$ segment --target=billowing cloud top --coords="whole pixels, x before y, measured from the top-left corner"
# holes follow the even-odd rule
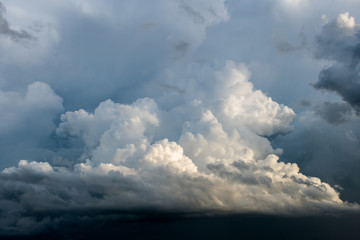
[[[192,212],[209,213],[213,212],[234,213],[256,212],[260,213],[305,214],[343,209],[350,209],[356,207],[340,200],[339,195],[331,186],[314,177],[308,177],[300,173],[297,165],[280,162],[267,139],[261,136],[287,132],[291,129],[288,125],[295,115],[290,108],[277,104],[259,90],[254,90],[248,81],[249,73],[245,66],[229,62],[223,70],[214,74],[214,89],[210,89],[210,95],[198,100],[194,95],[192,100],[169,111],[162,110],[153,99],[147,98],[140,99],[131,104],[121,104],[108,100],[101,102],[92,114],[82,109],[64,113],[56,132],[58,136],[71,144],[72,139],[78,139],[83,150],[82,161],[74,164],[72,168],[56,167],[47,162],[21,160],[17,166],[4,169],[0,175],[1,210],[3,215],[1,227],[3,231],[21,230],[26,231],[37,229],[61,220],[63,212],[93,211],[101,209],[128,210],[151,209],[159,211]],[[179,129],[183,128],[175,141],[167,140],[165,129]],[[56,99],[49,93],[48,100]],[[55,212],[57,217],[51,217]],[[41,82],[34,85],[41,86]]]

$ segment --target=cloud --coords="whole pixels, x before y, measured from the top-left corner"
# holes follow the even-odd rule
[[[2,157],[1,164],[1,168],[7,166],[8,162],[16,159],[16,161],[25,156],[30,157],[34,155],[29,153],[39,146],[45,142],[49,142],[48,138],[52,133],[56,126],[54,122],[55,118],[63,111],[62,98],[58,96],[48,84],[40,82],[35,82],[27,86],[26,92],[0,91],[0,107],[1,111],[0,118],[0,141],[2,146],[0,153]]]
[[[284,54],[290,53],[298,50],[302,50],[306,48],[308,44],[307,41],[307,37],[305,33],[304,27],[302,27],[300,34],[299,32],[300,43],[296,45],[293,44],[283,39],[275,39],[274,44],[275,48],[279,53]]]
[[[355,133],[351,130],[347,130],[345,136],[346,134],[346,138],[353,142],[359,142],[359,141]]]
[[[27,67],[41,64],[45,58],[49,56],[60,39],[59,32],[56,25],[56,19],[52,16],[49,15],[51,11],[43,12],[43,7],[39,8],[34,8],[34,5],[28,4],[23,4],[17,7],[17,3],[4,1],[4,6],[1,2],[0,9],[0,50],[2,53],[0,57],[1,66],[0,68],[1,72],[6,72],[9,67],[15,66],[19,70]],[[12,81],[8,79],[7,84],[13,84],[16,80]],[[29,84],[35,80],[31,79],[24,84]],[[5,3],[7,8],[5,19]],[[43,4],[39,3],[34,4],[38,6]],[[42,82],[46,82],[45,80],[41,80]]]
[[[236,65],[235,63],[230,61],[226,65],[224,70],[216,74],[215,89],[215,93],[220,100],[218,104],[221,117],[225,116],[224,122],[228,123],[232,126],[237,126],[241,127],[244,125],[260,135],[267,136],[289,133],[293,128],[289,125],[295,116],[293,110],[286,106],[276,103],[269,97],[264,94],[259,90],[254,90],[253,84],[248,81],[250,77],[250,73],[246,66],[243,64]]]
[[[205,22],[205,18],[198,12],[188,5],[183,1],[182,1],[180,5],[180,8],[187,14],[192,18],[195,23],[204,24]]]
[[[179,1],[158,1],[149,5],[145,0],[141,7],[132,2],[109,1],[105,4],[94,1],[65,1],[49,4],[48,1],[38,0],[34,3],[20,3],[6,0],[1,2],[8,8],[5,16],[12,30],[24,29],[37,39],[27,48],[15,42],[8,37],[0,36],[0,73],[0,89],[5,91],[12,90],[21,96],[28,85],[36,81],[48,84],[64,99],[63,104],[68,111],[81,108],[92,110],[101,102],[108,98],[118,102],[129,103],[140,97],[147,96],[155,98],[167,91],[178,93],[185,91],[182,87],[172,83],[164,84],[157,82],[157,77],[164,69],[177,61],[172,58],[190,52],[195,47],[194,42],[198,45],[204,40],[207,27],[223,20],[227,13],[224,3],[220,1],[209,2],[205,0],[199,4],[187,3],[201,13],[212,6],[217,16],[208,16],[206,24],[200,25],[194,24],[189,16],[180,11]],[[25,117],[18,113],[12,129],[20,129],[18,134],[12,133],[11,138],[1,138],[2,145],[8,139],[13,144],[5,143],[8,147],[0,149],[1,155],[4,160],[0,162],[1,168],[8,166],[8,162],[16,162],[20,159],[34,160],[39,159],[54,162],[73,162],[75,147],[69,150],[53,134],[52,139],[43,137],[41,141],[30,141],[32,137],[50,135],[56,128],[52,121],[57,114],[42,117],[42,114],[34,114],[31,121],[41,123],[46,119],[50,119],[44,126],[45,131],[32,131],[24,127],[15,127],[17,120],[23,126],[30,114]],[[176,41],[175,46],[178,51],[172,49],[172,45],[166,37],[173,34],[175,39],[184,41]],[[139,31],[139,25],[147,22],[146,28],[151,27],[151,31]],[[68,152],[67,156],[58,156],[58,151]],[[0,127],[7,126],[11,122],[4,122]],[[129,15],[130,9],[134,9],[133,14]],[[158,86],[154,92],[152,86]],[[55,153],[57,161],[52,158]],[[150,9],[144,12],[139,9]]]
[[[191,44],[185,41],[180,40],[178,41],[174,41],[172,36],[169,36],[168,39],[170,41],[173,48],[175,52],[174,60],[175,59],[180,59],[184,57],[187,53],[189,50],[191,46]]]
[[[329,102],[325,102],[323,103],[318,105],[314,107],[314,109],[317,115],[318,115],[328,122],[328,123],[336,125],[341,124],[351,119],[352,111],[352,110],[351,106],[346,103],[342,103],[334,102],[335,103]]]
[[[360,52],[359,25],[356,24],[354,18],[349,16],[348,12],[339,15],[337,19],[328,23],[323,27],[322,31],[316,38],[317,47],[315,52],[315,56],[320,59],[326,59],[334,62],[330,66],[325,68],[320,72],[318,81],[313,85],[315,89],[330,91],[336,93],[354,109],[358,114],[360,110],[360,79],[359,74]]]
[[[198,94],[202,89],[184,93],[189,100],[169,110],[162,109],[154,99],[148,98],[139,99],[131,104],[121,104],[108,100],[102,102],[92,113],[84,110],[70,111],[63,113],[55,134],[71,147],[74,138],[81,142],[82,156],[70,167],[60,167],[48,162],[21,160],[17,166],[4,169],[0,174],[0,207],[2,215],[0,229],[2,233],[32,233],[41,231],[45,228],[53,228],[69,219],[68,213],[91,219],[99,211],[112,212],[133,211],[138,212],[144,209],[160,212],[211,214],[259,213],[293,215],[314,214],[358,209],[357,205],[346,203],[339,198],[339,193],[328,184],[317,178],[303,175],[296,164],[281,162],[267,139],[261,136],[288,132],[294,113],[290,108],[278,104],[258,90],[254,90],[252,84],[248,80],[250,74],[244,65],[228,62],[224,69],[215,73],[208,94]],[[53,94],[30,94],[38,103],[48,104],[49,101],[43,103],[41,96],[48,96]],[[167,128],[178,133],[174,140],[169,140],[166,136],[172,133]],[[37,88],[48,89],[47,85],[36,83]],[[251,109],[253,114],[247,114]],[[179,117],[177,121],[172,120]]]
[[[33,36],[26,31],[24,30],[18,30],[18,31],[11,28],[10,27],[8,21],[5,19],[4,14],[6,11],[5,7],[3,5],[1,1],[0,3],[0,35],[3,35],[8,37],[12,40],[16,42],[20,42],[24,40],[33,40],[34,38]]]
[[[302,107],[308,107],[312,105],[311,101],[306,99],[301,99],[298,104]]]
[[[224,4],[224,1],[199,1],[200,2],[195,3],[191,1],[185,0],[181,0],[179,4],[180,9],[187,15],[191,18],[194,23],[199,24],[204,24],[206,25],[228,20],[229,16],[226,8]],[[205,8],[204,5],[205,2],[207,6]]]
[[[169,91],[173,91],[178,93],[180,94],[184,94],[185,92],[185,91],[175,86],[172,86],[167,84],[163,84],[162,86],[165,90]]]
[[[275,46],[276,50],[280,53],[288,53],[301,49],[301,47],[294,46],[294,45],[288,42],[283,40],[280,40],[275,42]]]
[[[314,46],[308,49],[312,51],[312,56],[307,54],[295,53],[290,56],[284,56],[284,61],[291,61],[296,58],[296,62],[288,65],[300,67],[309,66],[301,71],[309,74],[307,75],[286,70],[290,74],[285,76],[292,81],[282,81],[282,85],[288,82],[290,90],[294,84],[302,82],[307,85],[307,80],[317,82],[313,88],[318,91],[310,93],[306,87],[296,87],[296,91],[289,91],[293,94],[303,92],[298,98],[311,99],[311,110],[303,107],[299,104],[295,106],[284,100],[288,104],[294,107],[297,114],[297,120],[294,124],[295,131],[283,137],[271,140],[272,145],[283,149],[282,161],[297,163],[304,174],[318,177],[333,185],[339,184],[344,190],[339,190],[343,199],[350,201],[359,201],[359,195],[355,189],[359,182],[358,174],[359,168],[358,160],[359,156],[359,144],[348,135],[349,131],[358,136],[359,132],[358,123],[359,119],[356,115],[357,104],[356,99],[358,86],[358,59],[356,47],[359,43],[358,36],[359,25],[355,21],[358,17],[356,9],[360,6],[353,1],[348,1],[342,5],[335,3],[330,7],[326,7],[326,1],[318,1],[309,4],[305,12],[303,8],[295,18],[291,11],[291,17],[287,18],[293,26],[305,26],[309,37],[314,36]],[[339,14],[339,8],[343,12],[349,9],[353,14]],[[321,26],[317,29],[312,28],[313,24]],[[287,99],[296,99],[289,95]],[[323,22],[319,22],[321,14]],[[272,96],[279,96],[275,92]]]
[[[36,80],[48,83],[65,99],[64,104],[67,109],[89,108],[94,109],[98,103],[110,97],[116,101],[129,103],[143,96],[156,97],[162,93],[160,87],[157,91],[153,91],[153,85],[162,85],[156,81],[163,70],[177,62],[186,62],[183,58],[194,52],[206,39],[206,32],[209,27],[229,19],[229,15],[224,1],[200,1],[196,3],[184,0],[185,4],[201,14],[205,20],[204,24],[196,24],[191,17],[181,9],[181,1],[168,1],[160,0],[150,4],[146,1],[134,2],[122,2],[110,0],[105,4],[94,1],[66,1],[50,4],[43,0],[38,0],[33,4],[20,4],[2,1],[7,5],[9,18],[23,28],[29,24],[41,26],[41,32],[29,30],[38,40],[27,50],[0,38],[0,49],[3,53],[0,58],[5,64],[0,66],[0,70],[6,72],[14,66],[20,68],[13,76],[10,72],[5,86],[13,89],[30,82],[28,75],[34,76]],[[167,36],[173,36],[174,41],[169,41]],[[87,85],[87,91],[82,90]],[[39,68],[34,67],[34,62]]]
[[[281,60],[274,52],[271,36],[274,29],[286,31],[291,28],[295,35],[300,27],[291,21],[294,12],[304,6],[303,1],[288,2],[294,10],[284,17],[285,13],[275,18],[275,3],[255,3],[251,1],[155,1],[150,4],[146,1],[69,1],[53,2],[38,0],[30,4],[3,0],[8,10],[7,21],[22,27],[31,24],[29,31],[38,39],[33,48],[24,50],[8,37],[1,38],[2,60],[6,65],[0,64],[2,94],[8,99],[3,109],[15,118],[1,125],[9,131],[1,138],[2,164],[7,167],[0,174],[0,234],[23,234],[54,229],[59,225],[95,221],[103,222],[132,219],[146,215],[203,215],[255,213],[294,215],[357,212],[358,206],[341,200],[337,191],[329,185],[326,176],[300,171],[297,164],[283,162],[282,150],[274,147],[270,141],[291,135],[294,110],[278,102],[291,106],[306,95],[308,84],[302,79],[312,79],[312,73],[320,71],[315,61],[297,51]],[[334,140],[325,155],[314,168],[317,173],[331,168],[326,160],[356,158],[358,132],[351,128],[353,132],[342,131],[343,136],[350,147],[341,153],[342,146]],[[286,35],[291,51],[307,41]],[[311,131],[311,147],[320,149],[322,136],[316,136],[316,131]],[[28,101],[26,87],[38,79],[31,98],[39,97],[39,101]],[[251,74],[246,65],[236,63],[244,60],[251,63],[254,85],[249,82]],[[301,137],[290,141],[294,145],[302,143],[308,139]],[[349,185],[332,181],[347,190]],[[297,14],[311,14],[310,8]],[[40,60],[36,66],[30,64],[35,58]],[[224,63],[229,58],[233,58],[237,61]],[[324,139],[335,139],[329,133]],[[230,15],[234,18],[232,22],[226,22]],[[295,147],[293,153],[303,151]],[[60,97],[64,98],[65,112]],[[340,150],[340,154],[334,154],[334,149]],[[311,104],[316,105],[316,95]],[[305,21],[314,23],[310,17]],[[311,176],[320,176],[322,180]]]
[[[38,124],[38,123],[31,121],[37,119],[39,114],[53,115],[63,110],[62,103],[62,99],[54,93],[54,92],[48,84],[40,82],[34,82],[27,87],[25,95],[17,92],[4,92],[0,91],[0,104],[2,113],[1,116],[1,126],[0,131],[3,135],[13,130],[18,129],[22,126],[26,128],[26,123],[33,123]],[[39,124],[39,126],[40,127],[46,127],[43,125]],[[52,121],[52,117],[50,117],[50,122]],[[35,119],[31,119],[34,117]]]

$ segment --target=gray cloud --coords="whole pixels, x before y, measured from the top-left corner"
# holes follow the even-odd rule
[[[348,201],[360,201],[360,193],[354,189],[360,184],[360,178],[358,173],[360,169],[360,165],[358,160],[360,156],[359,145],[357,139],[360,135],[359,122],[354,120],[340,124],[335,127],[329,124],[325,124],[320,120],[310,122],[297,131],[278,139],[272,141],[273,145],[278,147],[281,146],[284,151],[282,158],[285,162],[296,162],[302,170],[303,174],[317,176],[333,185],[339,185],[344,189],[340,191],[342,198]]]
[[[285,54],[293,52],[299,50],[305,49],[308,45],[307,38],[304,27],[303,27],[298,35],[300,39],[300,43],[295,45],[283,39],[275,39],[274,42],[275,49],[280,53]]]
[[[306,99],[302,99],[299,101],[299,105],[303,107],[308,107],[312,105],[311,101]]]
[[[4,14],[6,11],[5,7],[3,5],[1,1],[0,4],[0,35],[6,36],[8,37],[12,40],[16,42],[20,42],[24,40],[33,40],[34,38],[33,36],[26,31],[24,30],[20,30],[18,31],[10,28],[8,21],[5,19]]]
[[[51,136],[56,126],[54,121],[64,109],[62,104],[63,100],[53,90],[48,84],[40,82],[35,82],[28,85],[24,93],[20,91],[19,92],[11,91],[0,91],[0,107],[1,111],[0,118],[0,143],[2,146],[0,150],[1,157],[0,168],[8,167],[9,162],[25,158],[38,158],[47,155],[47,151],[41,148],[50,147],[53,142]]]
[[[178,87],[167,84],[162,84],[163,89],[164,89],[168,91],[172,91],[176,92],[180,94],[184,94],[185,92],[185,90],[178,88]]]
[[[312,86],[317,89],[331,91],[335,92],[343,98],[343,100],[350,104],[359,115],[360,109],[360,79],[357,67],[354,67],[346,65],[336,64],[336,65],[323,69],[320,73],[319,77],[319,81]]]
[[[275,46],[276,50],[280,53],[288,53],[301,49],[301,47],[295,46],[287,41],[281,40],[279,40],[275,42]]]
[[[195,23],[205,24],[205,19],[199,12],[195,10],[190,6],[187,4],[186,4],[184,0],[181,0],[180,4],[180,8],[189,16],[192,18]],[[214,11],[210,12],[214,15]],[[216,17],[216,14],[215,15]]]
[[[359,82],[359,58],[358,54],[359,34],[359,26],[355,23],[355,19],[346,14],[341,14],[337,19],[329,21],[324,17],[326,24],[321,28],[321,32],[315,34],[315,50],[312,55],[316,57],[311,61],[307,62],[319,69],[315,71],[311,79],[318,77],[318,81],[313,86],[317,91],[308,98],[312,100],[298,103],[299,108],[295,110],[299,120],[295,125],[295,131],[281,138],[272,139],[272,145],[283,149],[282,159],[286,162],[297,162],[303,172],[309,175],[317,176],[333,185],[339,185],[342,198],[348,201],[359,201],[360,197],[354,187],[359,184],[359,144],[356,140],[359,134],[359,122],[355,114],[358,110]],[[322,101],[316,96],[325,91],[333,93],[328,95],[322,95]],[[290,76],[296,78],[301,82],[304,78],[300,73],[300,77]],[[340,96],[343,100],[334,100],[334,95]],[[311,102],[313,112],[302,107],[309,107]],[[340,14],[335,11],[330,14]],[[358,8],[358,3],[353,5]],[[324,120],[329,123],[324,125]],[[347,9],[353,9],[349,5]],[[296,57],[302,58],[298,54]],[[292,85],[294,81],[289,81]],[[317,62],[313,60],[322,60]],[[318,16],[322,15],[321,11]]]
[[[315,112],[321,117],[329,123],[332,124],[336,125],[341,124],[349,120],[352,112],[352,109],[350,105],[346,103],[342,103],[334,102],[335,103],[329,102],[325,102],[323,103],[318,105],[314,107]]]
[[[332,66],[324,68],[319,75],[319,80],[313,85],[315,89],[331,91],[336,93],[343,98],[343,100],[350,104],[358,114],[360,111],[360,78],[359,74],[360,62],[360,27],[356,25],[353,17],[350,17],[348,13],[338,15],[340,16],[335,20],[330,22],[324,26],[321,33],[317,36],[316,41],[317,47],[315,52],[315,56],[320,59],[327,59],[335,62]]]
[[[191,44],[185,41],[180,40],[173,43],[172,42],[172,46],[175,51],[175,59],[180,59],[184,57],[186,55],[190,48]]]

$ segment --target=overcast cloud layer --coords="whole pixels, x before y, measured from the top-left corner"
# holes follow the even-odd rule
[[[255,213],[300,216],[304,215],[358,213],[360,196],[348,192],[359,187],[359,118],[359,26],[349,12],[330,8],[325,13],[326,1],[274,1],[254,3],[250,1],[155,1],[150,4],[146,1],[37,1],[33,3],[3,0],[0,4],[0,104],[1,108],[0,123],[1,162],[0,185],[0,234],[30,234],[53,228],[76,217],[86,220],[98,217],[97,212],[108,213],[104,218],[125,218],[120,212],[135,212],[139,214],[143,211],[180,214],[224,214]],[[351,169],[350,184],[338,177]],[[343,5],[360,7],[356,2],[348,1]],[[337,168],[337,164],[345,161],[347,165]],[[341,198],[340,191],[344,191],[346,199]],[[322,141],[323,138],[335,138],[331,141]],[[329,157],[328,144],[333,146]],[[269,28],[270,23],[277,27]]]

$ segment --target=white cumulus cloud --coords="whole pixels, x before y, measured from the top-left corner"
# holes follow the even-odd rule
[[[250,75],[245,66],[229,62],[222,71],[215,73],[213,87],[203,99],[198,99],[198,94],[187,96],[191,101],[183,103],[171,110],[161,109],[154,99],[146,98],[139,99],[131,104],[121,104],[108,100],[100,103],[93,113],[82,110],[67,112],[62,115],[56,134],[66,140],[77,139],[82,142],[83,156],[69,168],[61,167],[44,162],[21,160],[17,166],[4,169],[0,174],[0,193],[2,217],[1,231],[32,231],[64,221],[62,216],[65,212],[94,211],[101,209],[127,210],[150,209],[158,211],[192,212],[209,213],[215,212],[228,213],[252,213],[293,214],[298,215],[357,209],[357,205],[346,203],[339,198],[339,193],[328,184],[315,177],[308,177],[299,172],[299,167],[295,164],[281,162],[267,139],[262,136],[288,132],[294,113],[290,108],[277,104],[259,90],[254,90],[248,79]],[[168,129],[181,129],[175,140],[168,140],[164,126]],[[171,115],[177,112],[173,109],[181,109],[181,121],[172,121]],[[246,113],[254,109],[256,118]],[[232,96],[234,101],[227,100]]]

